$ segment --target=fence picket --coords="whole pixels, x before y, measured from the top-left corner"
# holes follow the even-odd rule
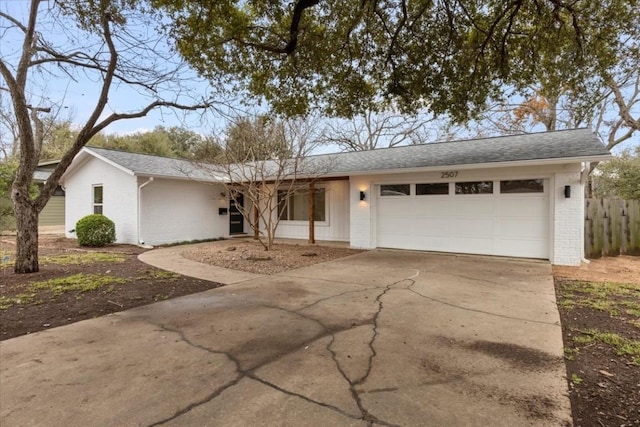
[[[640,254],[640,200],[596,199],[585,199],[585,255],[590,258],[599,258],[603,256],[616,256],[622,254]]]

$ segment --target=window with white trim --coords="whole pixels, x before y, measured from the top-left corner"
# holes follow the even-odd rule
[[[309,221],[309,191],[298,191],[291,193],[284,190],[278,192],[278,209],[281,221]],[[326,192],[324,188],[316,188],[314,191],[314,221],[321,222],[326,221]]]
[[[93,188],[93,213],[96,214],[103,214],[103,186],[101,185],[94,185]]]

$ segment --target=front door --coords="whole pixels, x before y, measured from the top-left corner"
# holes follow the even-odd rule
[[[244,205],[243,194],[237,194],[234,198],[230,198],[229,205],[229,213],[230,227],[229,234],[240,234],[244,233],[244,220],[243,216],[238,207],[243,207]]]

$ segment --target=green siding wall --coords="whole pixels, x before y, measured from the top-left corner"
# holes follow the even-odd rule
[[[40,214],[39,219],[39,226],[44,226],[65,225],[65,196],[52,196],[51,198]]]

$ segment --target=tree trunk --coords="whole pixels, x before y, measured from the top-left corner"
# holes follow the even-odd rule
[[[18,274],[39,272],[38,253],[38,221],[39,213],[35,206],[28,202],[21,201],[17,203],[14,200],[14,211],[16,219],[17,237],[16,258],[14,266],[14,271]]]

